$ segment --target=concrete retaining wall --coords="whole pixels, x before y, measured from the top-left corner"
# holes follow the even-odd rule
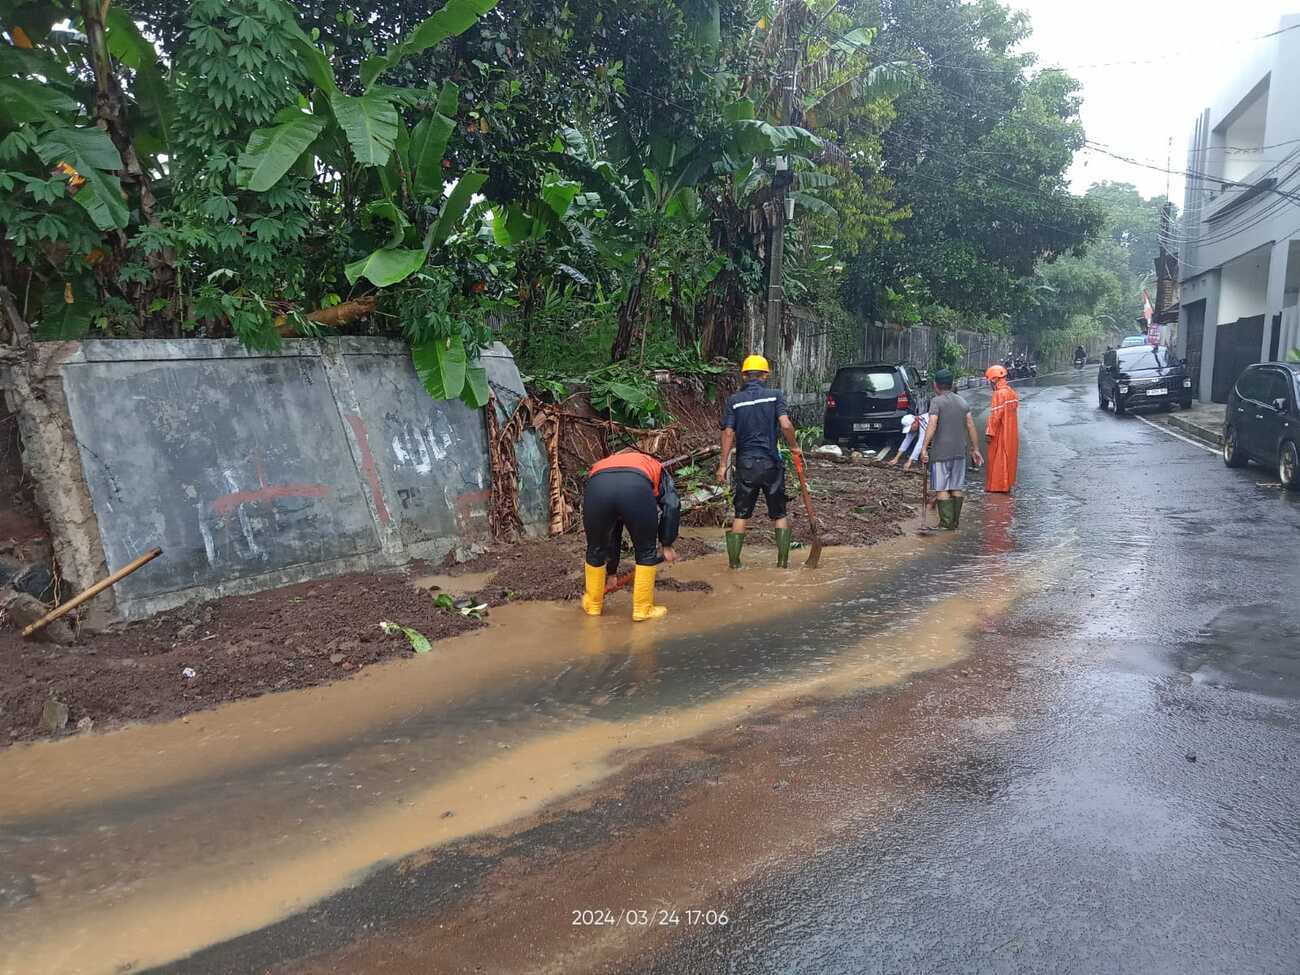
[[[66,420],[56,418],[77,445],[81,471],[58,471],[57,493],[75,496],[83,488],[95,516],[84,540],[59,539],[74,527],[51,523],[57,550],[86,549],[72,569],[83,584],[158,545],[165,555],[114,587],[120,614],[132,619],[189,601],[423,558],[438,559],[460,543],[487,538],[490,476],[484,415],[457,402],[433,402],[422,388],[403,343],[381,339],[291,340],[277,353],[252,352],[231,341],[90,341],[44,348],[49,361],[40,382],[58,386],[66,400]],[[531,432],[519,446],[522,514],[531,531],[546,531],[545,455]],[[499,344],[483,356],[502,409],[512,409],[523,388],[509,352]]]

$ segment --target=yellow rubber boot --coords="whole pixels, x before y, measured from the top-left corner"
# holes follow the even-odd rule
[[[661,618],[667,615],[668,608],[654,605],[654,590],[657,567],[636,565],[633,588],[633,621],[647,621]]]
[[[594,567],[585,563],[585,590],[582,600],[582,608],[588,616],[602,616],[606,584],[607,571],[605,566]]]

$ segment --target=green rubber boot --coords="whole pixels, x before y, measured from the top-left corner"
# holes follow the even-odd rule
[[[788,568],[789,556],[792,540],[792,530],[788,529],[775,529],[774,533],[777,550],[777,563],[779,568]]]
[[[951,528],[954,530],[958,529],[964,500],[964,497],[957,497],[952,499],[951,503],[953,507],[952,522]]]
[[[939,528],[942,530],[953,530],[955,526],[953,523],[953,501],[950,499],[944,499],[936,501],[936,506],[939,517]]]
[[[741,565],[741,553],[746,535],[742,533],[727,532],[725,536],[730,569],[739,569]]]

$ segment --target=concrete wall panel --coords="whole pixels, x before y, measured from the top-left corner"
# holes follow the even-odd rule
[[[423,390],[402,342],[347,337],[336,341],[291,341],[279,353],[253,353],[233,342],[198,340],[129,342],[91,341],[60,359],[59,373],[108,571],[158,545],[165,555],[115,587],[120,613],[140,617],[188,601],[424,558],[438,558],[463,541],[489,537],[490,473],[484,414],[456,402],[433,402]],[[519,446],[521,509],[530,531],[546,531],[546,457],[530,430]],[[524,394],[509,351],[498,344],[485,359],[499,396]]]
[[[117,586],[120,603],[186,589],[215,586],[234,578],[371,552],[379,548],[373,522],[368,516],[320,360],[283,358],[92,363],[65,366],[66,393],[109,567],[115,569],[156,545],[167,554]]]
[[[383,502],[378,515],[381,524],[391,520],[403,548],[414,555],[434,554],[433,548],[449,537],[484,537],[488,536],[487,503],[491,492],[484,416],[459,402],[433,402],[402,354],[401,358],[372,355],[347,355],[345,360],[359,404],[359,414],[344,414],[356,437],[366,436],[380,484]],[[360,464],[365,481],[371,480],[364,453]]]

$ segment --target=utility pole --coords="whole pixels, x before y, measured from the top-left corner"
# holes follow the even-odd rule
[[[785,226],[788,218],[787,203],[787,191],[793,179],[788,157],[779,155],[775,160],[772,181],[773,193],[769,250],[769,285],[763,347],[764,355],[775,369],[779,366],[781,349],[781,332],[784,304],[783,271]],[[781,99],[781,124],[791,124],[797,59],[796,39],[791,33],[783,53],[779,79],[782,86]],[[787,22],[786,31],[792,30]]]

